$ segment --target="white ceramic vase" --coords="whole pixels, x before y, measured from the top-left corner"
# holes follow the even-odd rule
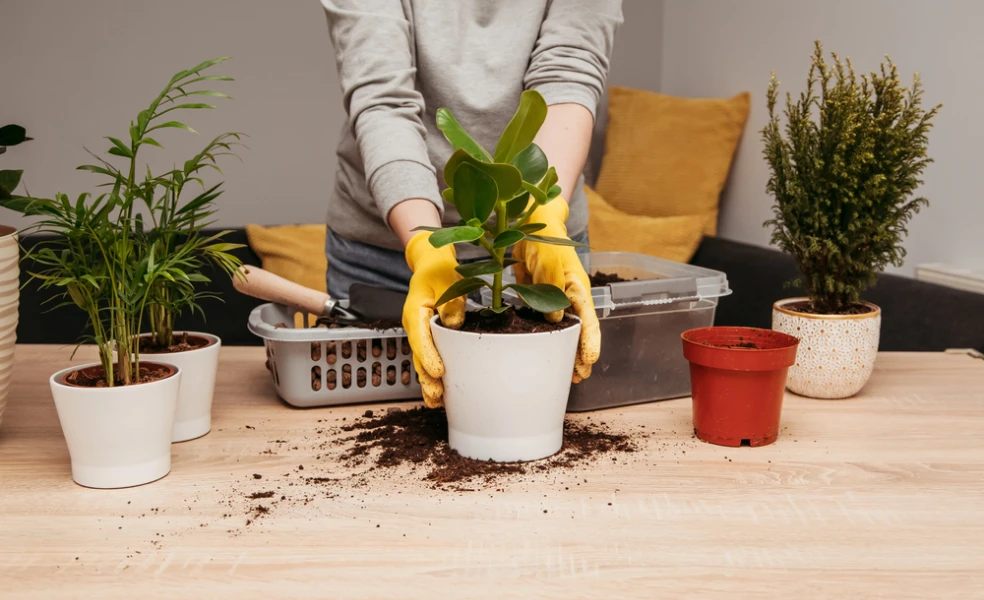
[[[208,433],[211,428],[211,410],[221,345],[221,339],[211,334],[190,332],[175,332],[175,338],[185,334],[189,336],[203,338],[210,342],[207,346],[183,352],[169,353],[152,353],[142,352],[141,356],[145,359],[177,366],[182,374],[177,408],[174,419],[172,442],[182,442],[198,438]]]
[[[73,371],[100,365],[94,364],[70,367],[51,375],[50,384],[60,423],[69,449],[73,479],[80,485],[93,488],[122,488],[148,483],[164,477],[171,469],[171,434],[181,377],[178,368],[170,377],[149,383],[114,388],[81,387],[65,384],[65,377]]]
[[[3,413],[7,402],[7,398],[13,367],[19,304],[19,249],[16,230],[7,226],[0,226],[0,424],[2,424]]]
[[[853,315],[824,315],[796,312],[786,307],[790,304],[808,300],[807,298],[792,298],[776,302],[773,308],[773,329],[801,339],[795,365],[788,370],[787,387],[790,391],[808,397],[828,399],[846,398],[857,394],[870,378],[878,352],[881,320],[881,308],[869,303],[864,303],[874,309],[868,313]]]
[[[468,458],[500,462],[527,461],[547,457],[559,451],[563,441],[563,427],[581,324],[557,331],[527,334],[484,334],[457,331],[443,327],[435,315],[431,328],[435,344],[444,362],[444,401],[448,422],[450,447]]]

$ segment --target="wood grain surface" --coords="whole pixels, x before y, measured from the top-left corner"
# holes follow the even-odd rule
[[[48,388],[47,376],[68,364],[69,348],[20,345],[0,438],[0,598],[669,598],[984,598],[984,360],[941,354],[882,354],[867,389],[851,400],[821,401],[787,395],[779,441],[764,448],[722,448],[692,438],[690,400],[682,399],[571,417],[604,421],[615,431],[634,433],[641,450],[578,467],[437,489],[414,470],[362,474],[338,461],[330,429],[359,418],[367,406],[297,410],[275,398],[259,348],[223,348],[212,431],[205,438],[174,445],[172,473],[156,483],[124,490],[89,490],[71,482],[69,458]],[[247,498],[265,490],[276,494],[267,501]]]

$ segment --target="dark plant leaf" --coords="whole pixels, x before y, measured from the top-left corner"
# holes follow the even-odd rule
[[[436,115],[436,120],[437,126],[455,150],[461,149],[477,159],[484,162],[492,162],[492,158],[487,151],[479,145],[456,120],[450,111],[445,108],[438,108]]]
[[[546,194],[539,188],[535,185],[524,181],[522,184],[523,188],[531,195],[536,203],[541,205],[547,202]]]
[[[511,246],[524,239],[525,235],[523,232],[515,229],[507,230],[499,234],[495,239],[493,243],[493,248],[499,249],[500,248],[505,248]]]
[[[526,223],[516,228],[517,229],[525,234],[531,234],[541,230],[545,228],[547,224],[539,223]]]
[[[18,186],[22,176],[23,170],[0,170],[0,199],[6,200],[11,199],[14,189]]]
[[[514,157],[510,162],[520,170],[523,180],[533,184],[539,183],[548,170],[548,159],[541,149],[535,143],[531,143]]]
[[[561,195],[562,191],[561,187],[558,185],[552,185],[549,189],[547,195],[547,200],[548,202],[552,200]]]
[[[26,136],[26,131],[24,127],[17,125],[11,124],[1,127],[0,128],[0,146],[13,146],[29,140]]]
[[[484,275],[490,275],[502,272],[504,266],[494,260],[462,264],[454,269],[464,277],[472,277]]]
[[[410,231],[425,231],[434,232],[439,231],[443,228],[440,227],[424,226],[417,226]]]
[[[524,193],[507,202],[507,216],[511,219],[516,218],[524,212],[529,202],[530,192],[524,192]]]
[[[547,114],[547,106],[545,100],[539,92],[532,90],[522,92],[518,109],[504,131],[497,144],[494,156],[496,162],[509,162],[526,147],[532,143]]]
[[[512,284],[505,287],[514,289],[523,301],[531,308],[539,312],[547,313],[565,309],[571,305],[570,301],[561,289],[551,284]]]
[[[508,310],[509,310],[513,307],[505,304],[498,308],[490,307],[484,308],[481,312],[480,310],[480,315],[484,317],[491,317],[503,313]]]
[[[460,226],[442,229],[431,234],[429,241],[433,247],[438,248],[451,244],[476,240],[484,235],[483,229],[466,226]]]
[[[456,298],[470,293],[488,285],[484,280],[476,277],[467,277],[456,282],[448,288],[436,302],[434,307],[438,307]]]
[[[498,195],[496,182],[491,177],[468,162],[464,162],[458,168],[454,176],[454,188],[457,208],[462,218],[466,221],[474,219],[484,223],[494,210]],[[470,241],[478,238],[474,237],[464,241]]]
[[[499,200],[508,200],[514,197],[521,189],[522,175],[518,169],[510,164],[486,163],[475,158],[463,150],[457,150],[449,159],[445,166],[443,175],[446,183],[449,187],[454,187],[454,177],[459,166],[466,163],[472,165],[492,178],[496,183]]]
[[[554,245],[588,248],[589,246],[572,240],[568,238],[534,235],[527,235],[526,239],[532,242],[542,243]]]

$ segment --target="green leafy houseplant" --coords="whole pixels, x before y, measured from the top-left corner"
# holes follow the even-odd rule
[[[0,128],[0,154],[5,153],[8,146],[14,146],[33,139],[26,136],[26,131],[22,126],[11,124]],[[23,171],[21,170],[0,170],[0,200],[11,198],[15,188],[19,185]]]
[[[533,141],[547,114],[547,106],[542,96],[534,90],[522,93],[519,107],[498,141],[493,155],[472,138],[447,109],[437,110],[437,126],[456,150],[444,167],[444,180],[449,187],[442,192],[445,200],[456,207],[461,217],[460,225],[447,228],[417,227],[433,232],[429,239],[434,248],[467,241],[483,248],[489,253],[489,260],[458,266],[457,271],[464,277],[448,289],[437,301],[437,306],[486,286],[492,290],[492,306],[482,311],[486,315],[501,313],[511,308],[503,303],[502,292],[511,287],[529,307],[544,314],[570,307],[570,302],[562,290],[550,284],[503,284],[502,271],[515,261],[507,256],[509,248],[523,240],[549,244],[579,246],[570,239],[537,235],[544,225],[528,222],[533,211],[539,206],[554,200],[561,193],[555,169],[549,165],[544,153]],[[491,284],[480,276],[493,275]]]
[[[78,167],[109,178],[110,191],[94,197],[84,192],[74,202],[59,192],[54,200],[15,196],[0,201],[0,205],[40,219],[29,230],[56,235],[53,240],[37,244],[26,257],[38,268],[32,274],[43,289],[54,289],[66,304],[73,304],[86,312],[92,332],[87,339],[97,345],[106,386],[137,384],[141,378],[138,334],[148,311],[159,318],[165,328],[172,326],[171,317],[160,315],[196,305],[196,283],[208,280],[200,270],[209,259],[231,274],[240,263],[227,252],[236,246],[220,242],[221,234],[205,237],[200,232],[214,211],[210,204],[219,194],[217,185],[206,189],[199,173],[206,168],[216,168],[217,157],[229,153],[239,134],[221,134],[181,167],[153,176],[148,165],[144,176],[138,176],[138,154],[145,145],[164,147],[153,137],[167,129],[195,130],[173,118],[172,112],[216,107],[210,104],[188,101],[195,96],[227,97],[223,93],[201,88],[204,82],[231,80],[224,76],[202,75],[203,71],[227,59],[219,57],[176,74],[147,108],[130,124],[128,142],[110,136],[109,154],[126,159],[123,169],[94,154],[99,164]],[[186,203],[179,202],[183,190],[190,181],[200,184],[204,191]]]
[[[901,266],[906,252],[902,245],[909,219],[929,202],[923,197],[911,198],[922,181],[920,176],[932,160],[927,158],[928,132],[940,106],[922,109],[922,85],[917,74],[910,88],[902,87],[896,67],[888,58],[879,71],[857,77],[851,62],[832,54],[833,66],[825,62],[822,46],[817,40],[805,91],[795,100],[787,93],[784,131],[776,109],[779,85],[774,72],[767,95],[770,121],[761,132],[771,173],[766,190],[775,196],[774,217],[765,224],[773,228],[772,242],[795,257],[814,312],[832,314],[849,311],[887,265]]]

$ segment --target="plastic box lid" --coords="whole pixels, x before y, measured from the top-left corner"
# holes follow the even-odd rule
[[[665,305],[716,299],[731,294],[726,275],[722,272],[635,253],[621,252],[592,252],[585,260],[585,267],[589,274],[601,272],[614,275],[627,280],[592,288],[592,296],[596,309],[605,313],[622,308]],[[503,273],[503,282],[515,282],[512,270]],[[491,291],[483,288],[482,295],[486,303],[491,302]],[[519,300],[510,289],[504,292],[511,302]]]

